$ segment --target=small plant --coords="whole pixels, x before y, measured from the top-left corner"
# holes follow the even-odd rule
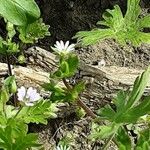
[[[149,147],[150,142],[146,142],[142,139],[150,139],[149,134],[148,122],[145,126],[145,130],[137,131],[138,137],[138,142],[135,144],[133,144],[127,126],[131,125],[133,126],[139,123],[140,118],[146,115],[147,116],[150,112],[150,96],[145,96],[143,100],[142,96],[146,86],[149,81],[150,77],[150,67],[138,77],[135,81],[132,91],[120,91],[117,95],[113,100],[114,107],[112,108],[109,104],[102,108],[98,111],[97,115],[93,113],[91,109],[86,106],[80,99],[80,93],[85,89],[85,83],[81,81],[81,82],[77,83],[73,86],[69,85],[66,79],[74,75],[79,65],[78,57],[74,54],[73,50],[75,45],[70,45],[69,47],[69,42],[63,43],[62,41],[58,42],[57,40],[55,47],[52,47],[56,54],[58,59],[58,67],[54,73],[50,74],[50,82],[43,85],[44,89],[51,92],[49,99],[53,102],[67,102],[71,104],[75,103],[84,110],[84,112],[93,118],[92,133],[90,137],[92,140],[105,139],[109,139],[104,145],[102,149],[106,149],[112,139],[119,149],[124,149],[129,150],[134,147],[136,150],[143,149],[143,147]],[[106,122],[104,126],[99,125],[100,121]],[[60,85],[60,81],[64,83],[64,86]]]
[[[150,43],[150,33],[144,33],[143,30],[145,28],[150,28],[150,15],[148,15],[144,17],[140,17],[141,9],[139,5],[140,1],[141,0],[128,0],[127,9],[125,16],[124,17],[119,6],[118,5],[114,6],[114,9],[112,10],[108,9],[103,15],[104,20],[97,23],[98,25],[102,25],[106,27],[104,29],[100,28],[93,29],[92,31],[81,31],[76,34],[74,38],[78,38],[79,42],[80,42],[85,46],[90,45],[108,38],[114,39],[120,43],[120,44],[133,43],[131,44],[135,46],[139,46],[143,43]]]
[[[71,87],[67,81],[67,79],[73,76],[76,72],[78,68],[79,64],[79,60],[77,56],[74,52],[75,46],[74,44],[69,45],[69,44],[68,40],[65,44],[63,41],[58,42],[58,40],[55,45],[52,48],[56,54],[58,59],[58,64],[57,62],[58,68],[55,72],[54,72],[50,74],[50,83],[47,83],[43,85],[44,89],[51,92],[50,98],[49,99],[53,102],[61,102],[76,103],[79,107],[83,108],[83,110],[93,118],[95,118],[96,117],[94,113],[81,101],[79,97],[80,93],[84,91],[85,87],[85,83],[82,81]],[[62,82],[64,83],[64,86],[60,86],[59,83]]]
[[[11,105],[7,104],[12,95],[13,94],[17,92],[17,89],[14,76],[9,76],[4,82],[3,86],[0,91],[0,148],[4,150],[24,150],[35,147],[37,148],[42,146],[38,142],[38,135],[34,133],[28,133],[28,124],[31,123],[37,123],[47,124],[47,119],[50,118],[54,118],[57,116],[56,113],[59,110],[56,106],[56,104],[52,103],[48,100],[43,100],[37,92],[36,90],[31,87],[27,90],[26,91],[25,87],[21,87],[18,91],[17,96],[18,94],[18,107],[15,107]]]
[[[19,63],[24,63],[25,61],[23,46],[24,44],[33,43],[37,42],[39,38],[40,39],[50,35],[49,30],[48,32],[49,26],[45,25],[40,17],[40,12],[39,8],[35,2],[34,0],[23,1],[1,0],[0,5],[0,16],[4,17],[6,24],[7,35],[6,38],[4,38],[0,37],[0,54],[6,57],[7,62],[8,66],[8,73],[11,77],[13,75],[10,63],[10,56],[18,53],[21,55],[17,58]],[[20,41],[16,42],[14,42],[14,36],[15,36],[18,31],[19,35]],[[14,101],[15,105],[16,105],[15,99]]]
[[[146,127],[148,127],[148,122],[146,126],[145,124],[145,129],[138,132],[137,141],[138,140],[137,144],[133,144],[131,138],[130,140],[129,131],[127,128],[128,125],[133,125],[138,124],[139,121],[141,117],[146,115],[150,113],[150,96],[145,96],[143,100],[142,96],[145,88],[150,78],[150,67],[148,67],[148,69],[144,72],[143,72],[141,76],[137,77],[134,84],[132,91],[120,91],[115,99],[113,99],[113,104],[114,102],[115,109],[112,108],[109,104],[102,108],[98,111],[98,118],[96,119],[104,120],[104,122],[107,122],[106,125],[100,126],[99,125],[94,123],[92,128],[93,128],[92,134],[91,137],[93,139],[104,139],[109,138],[108,143],[109,141],[113,139],[117,145],[119,149],[131,150],[134,147],[135,150],[148,150],[150,146],[150,129]],[[105,145],[105,149],[108,145],[107,144]]]

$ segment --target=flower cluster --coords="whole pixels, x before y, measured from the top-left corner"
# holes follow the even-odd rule
[[[35,102],[39,100],[41,98],[39,93],[37,93],[37,90],[32,88],[33,87],[30,87],[26,90],[24,86],[22,86],[22,87],[18,89],[18,94],[17,92],[18,100],[23,103],[27,106],[33,106]]]

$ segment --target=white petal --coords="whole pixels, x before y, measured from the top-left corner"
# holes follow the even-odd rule
[[[67,49],[69,45],[69,41],[68,40],[65,44],[64,49],[66,50]]]
[[[23,101],[24,98],[26,94],[26,90],[24,86],[20,86],[22,87],[18,89],[18,94],[17,92],[18,99],[19,101]]]
[[[25,105],[28,106],[33,106],[35,104],[30,102],[25,102]]]
[[[39,100],[40,98],[41,100],[41,97],[39,93],[33,93],[35,94],[31,95],[29,99],[30,99],[30,101],[34,102]]]
[[[62,49],[61,45],[59,41],[56,41],[56,46],[55,46],[60,52]]]
[[[61,47],[61,49],[64,50],[65,48],[64,42],[62,40],[60,41]]]
[[[34,89],[31,87],[29,87],[27,91],[26,98],[28,98],[34,93]]]
[[[71,51],[75,49],[74,46],[75,48],[75,44],[71,44],[67,49],[67,51]]]

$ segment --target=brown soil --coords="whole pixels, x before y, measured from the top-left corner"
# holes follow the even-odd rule
[[[50,45],[57,40],[70,40],[76,42],[70,39],[74,36],[76,32],[83,30],[89,30],[92,28],[96,27],[96,22],[100,20],[102,14],[106,8],[112,8],[115,4],[119,4],[121,7],[124,13],[126,9],[126,0],[72,0],[37,0],[42,12],[42,16],[45,23],[50,25],[50,31],[52,36],[39,41],[38,46],[44,47],[45,49],[49,49]],[[47,126],[41,125],[31,125],[29,130],[39,133],[39,138],[44,144],[46,150],[53,150],[53,148],[59,141],[64,136],[68,135],[74,138],[73,147],[74,150],[99,150],[104,142],[92,142],[87,138],[90,132],[91,123],[91,119],[89,117],[78,120],[74,112],[65,118],[59,118],[54,120],[50,120]],[[103,59],[106,61],[106,65],[111,66],[111,65],[122,66],[127,66],[135,68],[144,68],[149,65],[150,59],[150,45],[143,44],[140,48],[135,48],[129,45],[125,46],[121,46],[117,43],[112,40],[106,40],[95,45],[85,48],[81,48],[77,50],[77,52],[81,60],[88,64],[97,65],[100,60]],[[144,14],[150,11],[150,1],[146,0],[143,0],[141,6],[142,4]],[[112,150],[117,150],[113,146],[109,148]]]
[[[57,40],[71,40],[72,36],[74,36],[76,32],[83,30],[89,30],[92,28],[96,27],[96,22],[100,19],[102,14],[106,8],[112,8],[115,4],[119,4],[121,7],[124,13],[126,9],[126,1],[122,0],[111,0],[107,1],[103,0],[99,1],[95,0],[47,0],[39,1],[37,0],[42,11],[43,17],[45,22],[51,26],[50,31],[52,36],[43,40],[41,40],[38,44],[47,49],[49,49],[49,46]],[[106,40],[95,45],[84,48],[78,49],[77,52],[81,60],[88,64],[97,65],[100,60],[103,59],[106,61],[106,65],[109,66],[113,65],[120,66],[138,68],[144,68],[149,65],[150,59],[150,45],[143,44],[141,47],[136,48],[131,46],[132,45],[121,46],[113,40]],[[62,119],[57,119],[50,121],[47,126],[40,125],[40,131],[39,126],[35,125],[31,125],[31,131],[39,131],[39,135],[40,141],[44,141],[46,150],[53,150],[55,145],[59,142],[60,139],[68,135],[74,140],[72,146],[74,150],[99,150],[103,143],[102,141],[92,142],[87,138],[90,133],[91,121],[88,117],[78,120],[73,112],[72,114]],[[147,0],[143,0],[141,4],[143,8],[143,15],[149,11],[150,11],[150,4]],[[113,144],[112,148],[110,145],[109,149],[116,150]]]

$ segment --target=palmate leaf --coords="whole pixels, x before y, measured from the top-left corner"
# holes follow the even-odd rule
[[[120,91],[117,96],[114,100],[114,103],[116,107],[116,111],[115,111],[108,105],[103,108],[100,109],[98,113],[100,117],[101,117],[107,120],[117,123],[134,123],[142,116],[150,112],[150,97],[146,97],[142,102],[139,102],[139,101],[143,94],[145,88],[150,80],[150,65],[147,70],[142,73],[135,81],[132,91],[130,93],[126,92]]]
[[[41,101],[34,105],[35,106],[29,107],[23,107],[23,108],[19,114],[18,113],[17,118],[25,122],[26,123],[35,123],[39,124],[37,123],[47,124],[47,119],[49,118],[53,118],[57,117],[56,113],[58,110],[58,108],[57,108],[55,103],[52,103],[48,100],[41,100]]]
[[[137,122],[137,121],[140,117],[145,115],[149,113],[150,111],[150,96],[148,97],[147,97],[138,105],[132,108],[128,111],[126,111],[122,117],[123,122],[133,123]]]
[[[15,25],[23,26],[27,24],[31,23],[38,19],[40,16],[40,11],[37,5],[34,0],[0,0],[0,14],[6,19],[10,22],[14,24]]]
[[[12,128],[12,126],[10,125],[5,128],[4,129],[0,128],[0,148],[3,148],[5,150],[11,150],[9,149],[18,150],[26,150],[27,148],[38,147],[42,145],[37,142],[38,140],[38,135],[36,134],[31,133],[29,134],[25,133],[27,134],[23,134],[20,132],[21,133],[16,136],[13,135],[16,135],[12,133],[15,131],[12,131],[16,128]],[[21,127],[20,125],[20,129],[22,129]]]
[[[19,25],[18,30],[20,33],[19,37],[23,43],[32,43],[37,42],[38,39],[41,39],[45,37],[46,36],[50,36],[50,32],[48,31],[50,26],[48,25],[46,25],[44,24],[42,19],[40,17],[40,19],[32,23],[27,25],[28,26],[20,26]]]
[[[92,126],[92,134],[90,135],[90,139],[96,140],[99,139],[103,139],[107,138],[112,135],[116,133],[120,125],[118,124],[113,123],[106,126],[107,125],[100,126],[97,124],[93,123]]]
[[[146,129],[144,129],[144,130],[140,132],[140,136],[139,137],[136,145],[135,150],[149,150],[150,144],[150,129],[148,128]]]
[[[118,131],[115,137],[115,142],[116,142],[119,149],[120,150],[131,150],[132,146],[131,147],[132,143],[131,145],[131,140],[128,134],[125,130],[124,128],[120,127],[118,130]]]
[[[129,24],[130,25],[136,23],[136,21],[137,21],[139,16],[141,12],[141,9],[139,4],[140,2],[140,0],[128,0],[127,5],[127,11],[124,18],[125,18],[125,22],[127,26]]]
[[[73,38],[78,38],[78,41],[83,43],[81,44],[84,46],[94,44],[101,40],[103,40],[107,38],[113,38],[114,34],[115,35],[113,30],[109,29],[94,29],[91,31],[81,31],[76,34]]]
[[[150,15],[148,15],[144,17],[140,19],[139,18],[138,24],[139,22],[139,27],[142,28],[150,28]]]
[[[141,43],[150,43],[150,33],[146,33],[142,32],[143,28],[145,28],[150,27],[150,19],[149,15],[144,17],[145,18],[139,18],[140,12],[141,14],[141,9],[139,5],[140,0],[128,0],[128,5],[126,14],[123,16],[120,8],[118,5],[114,6],[114,9],[112,10],[107,9],[105,13],[103,15],[104,20],[103,21],[99,21],[97,24],[106,26],[106,28],[102,29],[98,29],[98,28],[91,31],[81,31],[77,33],[74,37],[74,38],[78,38],[78,41],[84,46],[90,45],[102,40],[111,38],[114,39],[121,44],[124,45],[127,43],[131,43],[135,46],[140,46]]]

